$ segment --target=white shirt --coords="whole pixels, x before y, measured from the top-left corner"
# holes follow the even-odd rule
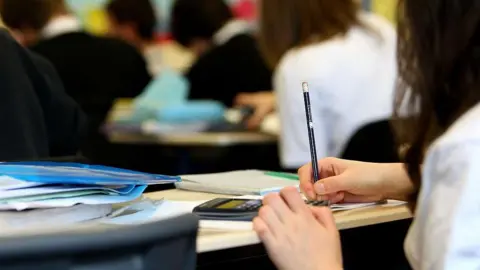
[[[319,158],[340,155],[344,147],[355,131],[367,123],[390,117],[393,111],[394,87],[397,73],[396,62],[396,31],[388,21],[375,15],[363,13],[360,16],[361,20],[376,32],[359,27],[353,27],[345,36],[339,36],[323,42],[291,50],[283,57],[275,72],[274,79],[274,89],[277,94],[278,107],[281,125],[280,140],[280,155],[282,165],[287,168],[296,168],[310,161],[310,155],[303,96],[301,84],[304,80],[309,83],[310,95],[316,142],[317,154]]]
[[[82,26],[79,20],[75,16],[71,15],[65,15],[52,18],[42,30],[42,34],[43,38],[52,38],[63,34],[82,31]]]
[[[251,25],[246,21],[238,19],[232,19],[226,23],[213,35],[212,39],[214,43],[218,46],[218,45],[222,45],[229,41],[232,38],[240,34],[249,33],[252,29],[251,30]]]
[[[433,143],[426,155],[422,175],[422,184],[414,220],[405,242],[405,251],[414,270],[459,270],[480,269],[480,103],[463,115],[450,127],[448,131]]]

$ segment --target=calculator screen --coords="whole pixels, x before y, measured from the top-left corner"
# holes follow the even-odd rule
[[[231,209],[241,205],[245,203],[245,200],[232,200],[223,204],[216,206],[216,208],[223,209]]]

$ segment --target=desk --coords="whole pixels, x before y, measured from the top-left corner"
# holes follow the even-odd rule
[[[229,146],[247,144],[254,144],[277,143],[278,136],[259,132],[205,132],[178,134],[167,134],[163,135],[153,134],[146,134],[139,131],[135,132],[117,131],[114,130],[107,133],[110,143],[123,144],[151,144],[169,146]],[[132,99],[118,99],[114,104],[108,116],[108,122],[113,122],[132,113]]]
[[[334,215],[336,219],[337,226],[340,230],[349,229],[377,224],[406,219],[410,218],[411,214],[406,206],[384,206],[381,205],[373,207],[340,212],[336,212]],[[216,251],[253,245],[261,243],[254,231],[222,231],[200,230],[197,242],[197,253]],[[232,197],[223,195],[215,194],[192,192],[177,190],[169,190],[146,194],[146,196],[153,199],[158,199],[190,201],[205,200],[221,197]]]
[[[255,132],[205,132],[182,134],[155,135],[130,132],[119,132],[113,131],[108,134],[109,141],[112,143],[123,144],[152,144],[170,146],[229,146],[247,144],[254,144],[277,143],[277,138],[276,136]]]

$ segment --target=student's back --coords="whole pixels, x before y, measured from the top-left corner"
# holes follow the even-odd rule
[[[254,92],[271,90],[271,70],[267,66],[260,52],[256,41],[250,33],[250,26],[247,22],[234,19],[232,12],[223,0],[176,0],[172,12],[172,34],[175,40],[185,47],[190,49],[196,55],[198,59],[186,74],[190,84],[190,99],[211,99],[220,101],[227,106],[231,106],[236,95],[242,92]]]
[[[108,144],[99,130],[116,98],[132,98],[140,94],[150,80],[150,76],[147,71],[145,62],[142,57],[133,47],[119,40],[98,37],[82,32],[72,32],[56,36],[39,42],[31,48],[51,61],[57,70],[65,86],[67,93],[75,99],[87,114],[89,119],[87,141],[82,147],[83,154],[95,162],[105,162],[108,157]]]
[[[280,116],[282,123],[281,155],[284,165],[292,168],[308,162],[310,156],[308,138],[304,133],[306,122],[304,115],[303,98],[301,91],[301,82],[309,82],[313,116],[315,120],[317,151],[321,157],[332,156],[339,156],[355,131],[361,127],[371,122],[389,118],[393,111],[394,86],[396,77],[395,50],[396,36],[393,27],[375,15],[366,15],[361,17],[367,27],[354,27],[344,36],[335,37],[327,41],[292,50],[286,54],[278,66],[274,83],[278,98]]]
[[[115,98],[122,97],[130,98],[139,95],[151,78],[146,70],[145,63],[140,54],[132,47],[125,43],[118,40],[98,37],[82,32],[71,32],[43,40],[31,47],[32,50],[48,58],[54,65],[58,71],[67,91],[82,107],[88,114],[92,122],[98,125],[103,121]]]
[[[2,59],[0,66],[0,124],[2,126],[0,134],[0,160],[14,160],[44,158],[52,156],[63,156],[75,154],[80,143],[82,126],[84,118],[79,108],[71,98],[63,92],[63,87],[54,69],[48,61],[26,50],[16,43],[5,30],[0,30],[0,59]]]
[[[237,34],[225,43],[212,48],[211,50],[200,57],[187,73],[187,77],[191,85],[189,99],[214,99],[220,101],[227,106],[231,106],[235,97],[240,93],[257,92],[271,89],[271,72],[266,66],[257,47],[256,41],[250,34]]]

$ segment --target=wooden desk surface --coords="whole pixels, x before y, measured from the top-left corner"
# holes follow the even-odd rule
[[[277,136],[256,132],[205,132],[182,134],[156,135],[124,132],[117,132],[113,131],[108,134],[109,141],[113,143],[124,144],[152,144],[172,146],[228,146],[246,144],[252,144],[277,143]]]
[[[340,230],[372,225],[382,223],[410,218],[412,216],[406,206],[395,206],[379,205],[373,207],[337,212],[334,215],[336,219],[337,226]],[[197,241],[197,252],[200,253],[220,250],[233,248],[252,245],[260,243],[256,233],[252,231],[233,231],[205,230],[201,229]],[[190,201],[206,200],[221,197],[232,197],[224,195],[183,191],[179,190],[169,190],[146,194],[147,198],[158,199]]]

